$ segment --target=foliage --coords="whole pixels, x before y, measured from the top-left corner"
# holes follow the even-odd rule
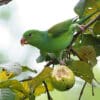
[[[37,72],[36,70],[31,69],[27,66],[25,66],[18,64],[14,63],[8,64],[1,64],[0,67],[0,100],[35,100],[35,97],[46,92],[48,97],[48,100],[51,100],[51,97],[49,91],[53,91],[55,88],[52,83],[51,74],[54,69],[55,65],[60,65],[61,67],[61,64],[68,66],[71,71],[75,74],[75,76],[80,78],[91,85],[92,85],[94,79],[96,81],[93,71],[93,67],[97,64],[97,57],[100,56],[100,13],[100,0],[80,0],[76,6],[75,6],[74,10],[78,16],[79,17],[76,21],[81,19],[93,12],[97,11],[97,13],[95,14],[84,23],[83,23],[85,26],[85,30],[84,32],[80,30],[76,31],[76,32],[75,36],[73,33],[73,39],[70,40],[70,45],[62,51],[60,57],[60,62],[57,57],[52,58],[48,57],[47,58],[48,63],[45,65],[43,70],[38,74],[36,74]],[[27,78],[23,79],[20,79],[22,73],[23,73],[26,72],[28,73],[31,72],[29,76],[26,75]],[[35,75],[37,76],[32,76],[34,72]],[[77,57],[77,60],[73,58]],[[62,81],[61,83],[63,83],[63,78]],[[51,66],[49,65],[53,65],[53,67]],[[56,31],[56,26],[55,29]],[[88,29],[91,28],[90,30]],[[10,1],[12,0],[8,0]]]

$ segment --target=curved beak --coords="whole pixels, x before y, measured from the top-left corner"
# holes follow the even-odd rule
[[[24,38],[22,38],[20,42],[22,44],[20,45],[28,44],[27,40]]]

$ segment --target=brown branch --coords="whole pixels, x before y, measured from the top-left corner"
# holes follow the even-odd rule
[[[0,6],[7,4],[11,1],[13,0],[0,0]]]
[[[18,81],[20,82],[29,81],[33,79],[34,78],[30,77],[29,78]]]
[[[100,13],[96,18],[92,20],[85,25],[84,26],[84,31],[94,23],[95,21],[96,23],[96,20],[100,19]],[[81,30],[77,32],[76,35],[74,35],[73,39],[70,44],[68,48],[70,49],[75,41],[76,41],[77,38],[83,31]]]
[[[50,67],[48,66],[53,65],[53,67],[55,63],[56,64],[57,63],[57,59],[52,59],[43,66],[45,67]]]
[[[51,63],[52,65],[54,61],[52,60],[48,62],[44,67],[47,67],[51,65]]]
[[[74,48],[71,48],[71,52],[75,55],[82,61],[83,60]]]

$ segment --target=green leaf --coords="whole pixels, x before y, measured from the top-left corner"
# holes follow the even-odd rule
[[[80,0],[75,7],[74,10],[79,16],[82,16],[85,8],[85,0]]]
[[[96,10],[100,11],[100,0],[80,0],[77,4],[74,9],[75,11],[79,16],[80,17],[82,17],[88,14],[88,15],[93,12],[98,11]]]
[[[92,67],[91,65],[83,61],[72,61],[69,66],[70,66],[70,68],[74,73],[74,74],[87,82],[91,84],[93,79],[95,79],[94,76],[93,72]]]
[[[99,35],[100,37],[100,21],[97,21],[94,26],[93,29],[94,36],[95,35]]]
[[[92,66],[96,65],[97,61],[96,58],[96,54],[95,49],[91,46],[83,46],[81,47],[77,50],[74,51],[77,52],[77,53],[81,60],[86,62],[92,65]]]
[[[15,94],[8,88],[3,88],[5,89],[0,89],[0,100],[15,100]]]
[[[88,34],[83,34],[81,38],[81,36],[79,37],[78,38],[76,42],[75,43],[74,48],[78,48],[84,46],[93,46],[93,48],[94,48],[96,52],[96,56],[100,56],[100,38],[96,37],[92,36],[94,35]]]

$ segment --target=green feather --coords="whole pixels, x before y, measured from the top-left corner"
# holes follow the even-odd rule
[[[54,36],[54,37],[58,36],[63,33],[68,31],[69,28],[72,23],[73,25],[73,19],[68,19],[70,20],[67,20],[63,22],[61,22],[55,25],[48,30],[49,35]]]

